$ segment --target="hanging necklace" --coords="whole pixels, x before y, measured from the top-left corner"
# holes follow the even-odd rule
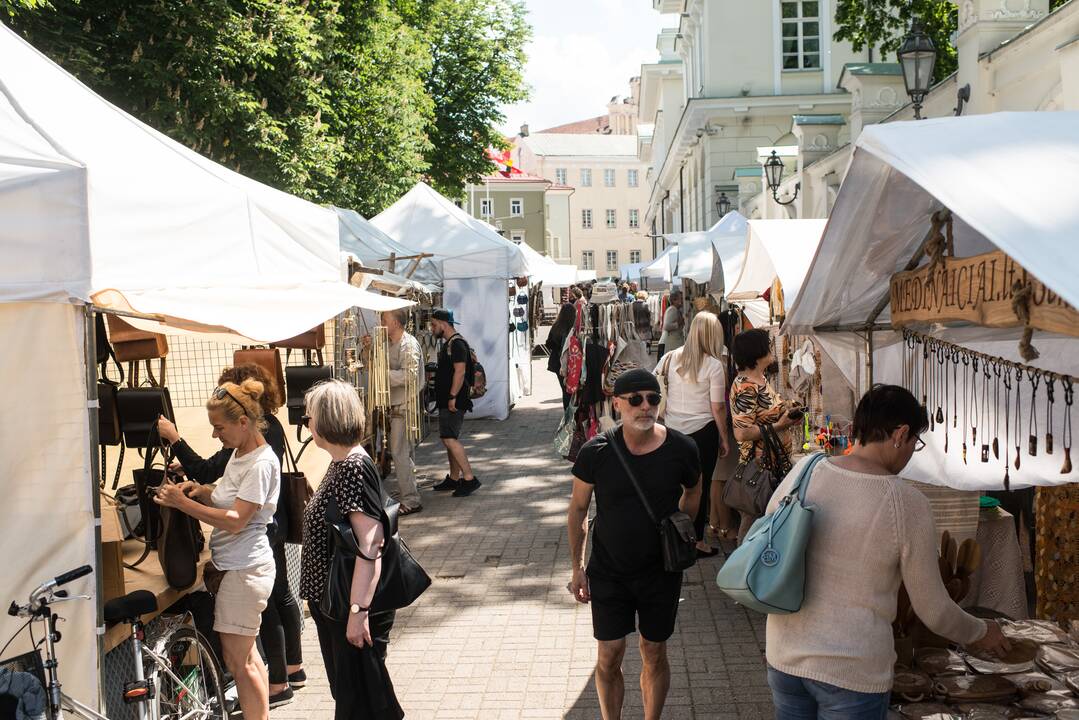
[[[1032,389],[1030,401],[1030,410],[1028,426],[1029,433],[1028,444],[1028,452],[1030,456],[1037,456],[1038,439],[1037,435],[1038,429],[1037,425],[1036,404],[1036,400],[1037,390],[1041,380],[1040,372],[1033,370],[1028,370],[1028,376],[1031,383]]]
[[[953,368],[951,387],[951,391],[953,403],[953,421],[952,425],[953,429],[958,428],[958,391],[957,393],[958,383],[959,351],[958,348],[953,348],[951,357]]]
[[[1010,370],[1006,367],[1003,372],[1003,381],[1005,389],[1005,424],[1006,428],[1005,437],[1005,461],[1004,468],[1005,470],[1004,483],[1005,492],[1010,489],[1010,479],[1009,475],[1010,459],[1010,425],[1011,403],[1010,404],[1012,384]]]
[[[971,428],[972,432],[972,450],[977,446],[977,425],[979,418],[977,379],[979,372],[979,358],[975,354],[972,358],[971,388],[972,404]]]
[[[1016,393],[1015,400],[1015,414],[1016,418],[1015,445],[1016,454],[1014,463],[1014,467],[1019,471],[1021,464],[1021,396],[1023,373],[1021,368],[1016,368],[1015,375],[1016,384],[1015,389]]]
[[[928,391],[927,372],[929,368],[928,361],[929,350],[928,341],[923,342],[922,355],[921,391],[922,397],[922,407],[928,414],[928,404],[927,395]]]
[[[988,401],[989,397],[988,390],[991,376],[990,367],[990,363],[987,359],[982,362],[983,371],[982,394],[982,416],[983,440],[981,448],[981,460],[984,464],[989,462],[989,457],[990,445],[989,440],[990,420]]]
[[[1045,452],[1050,455],[1053,454],[1054,445],[1053,438],[1053,416],[1055,385],[1055,376],[1048,374],[1046,380],[1046,392],[1047,396],[1046,417]]]
[[[945,350],[944,345],[939,345],[936,351],[937,364],[936,373],[936,424],[945,424],[945,419],[941,403],[946,401],[942,400],[945,393],[944,388],[946,377],[944,370]]]
[[[969,410],[969,392],[967,380],[970,361],[970,356],[964,352],[961,359],[963,366],[963,418],[962,459],[963,463],[967,464],[967,433]]]
[[[1074,397],[1074,392],[1072,380],[1066,377],[1062,377],[1061,381],[1063,385],[1065,406],[1062,430],[1064,453],[1064,460],[1060,474],[1069,474],[1072,470],[1071,452],[1072,442],[1072,424],[1071,413]]]
[[[999,424],[1000,414],[999,409],[1000,389],[1001,367],[998,362],[994,362],[992,367],[995,378],[994,387],[994,403],[993,407],[994,427],[994,435],[992,443],[992,451],[995,459],[999,459],[1000,455],[999,450]]]

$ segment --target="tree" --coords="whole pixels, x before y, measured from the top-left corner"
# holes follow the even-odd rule
[[[909,31],[912,18],[920,19],[938,51],[934,80],[939,82],[957,69],[957,52],[951,41],[958,29],[957,6],[949,0],[837,0],[835,14],[837,31],[833,34],[836,40],[848,40],[856,51],[861,51],[867,44],[879,50],[881,61],[897,61],[894,54]],[[1068,0],[1049,0],[1051,11]]]
[[[427,174],[435,188],[446,194],[457,195],[466,182],[474,182],[492,169],[485,152],[487,147],[506,147],[506,141],[497,128],[506,120],[499,107],[526,99],[529,93],[522,77],[526,58],[524,49],[532,35],[521,0],[397,0],[395,6],[405,19],[428,39],[432,63],[425,79],[426,89],[434,104],[432,120],[427,129],[431,144],[425,155],[430,167]]]

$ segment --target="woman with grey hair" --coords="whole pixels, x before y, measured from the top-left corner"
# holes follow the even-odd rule
[[[365,416],[363,406],[354,387],[344,381],[332,380],[313,386],[305,396],[306,412],[304,418],[315,444],[331,456],[331,464],[305,512],[301,566],[301,597],[307,601],[318,635],[331,692],[335,702],[335,720],[365,719],[398,720],[404,717],[384,662],[395,612],[369,612],[381,570],[381,561],[357,557],[350,592],[351,604],[348,620],[343,622],[324,617],[319,609],[319,601],[326,583],[332,556],[326,525],[327,508],[332,497],[341,515],[348,518],[363,556],[378,559],[384,539],[381,517],[384,500],[381,483],[375,464],[362,446]]]

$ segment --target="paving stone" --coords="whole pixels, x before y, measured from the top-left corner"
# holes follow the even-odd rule
[[[558,386],[543,360],[533,363],[534,395],[519,402],[507,421],[466,421],[463,441],[483,488],[467,499],[421,489],[425,512],[402,519],[402,536],[433,578],[433,586],[415,605],[398,613],[387,662],[400,701],[409,720],[540,720],[557,718],[597,720],[600,716],[593,675],[596,653],[589,608],[574,602],[564,588],[570,576],[565,517],[571,484],[568,464],[555,456],[550,442],[561,415]],[[664,719],[762,720],[773,716],[764,663],[764,619],[731,602],[714,585],[720,561],[710,559],[687,571],[677,627],[667,649],[673,680]],[[271,720],[333,720],[333,709],[313,622],[307,621],[303,641],[309,686],[297,692],[296,701],[271,712]],[[624,669],[626,693],[624,718],[640,717],[643,711],[638,678],[641,668],[636,635],[629,637]],[[433,433],[417,450],[417,474],[436,482],[445,475],[445,454]]]

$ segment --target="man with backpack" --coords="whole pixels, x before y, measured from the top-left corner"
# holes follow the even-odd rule
[[[472,386],[476,383],[477,364],[469,344],[456,329],[453,311],[440,308],[433,310],[430,326],[433,335],[443,340],[443,345],[439,352],[435,380],[435,391],[439,417],[439,435],[447,451],[449,463],[449,472],[443,481],[433,487],[437,491],[453,491],[453,497],[467,497],[481,486],[481,482],[474,476],[463,445],[459,441],[465,413],[472,409]]]

